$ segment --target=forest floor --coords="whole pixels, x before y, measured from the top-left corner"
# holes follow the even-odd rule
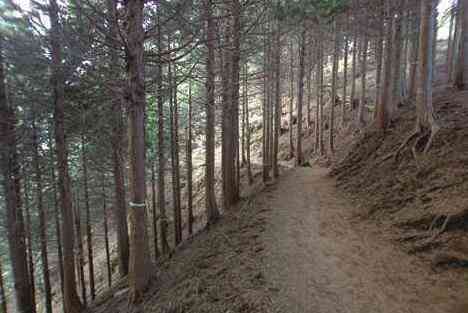
[[[172,257],[158,265],[155,279],[144,304],[144,312],[278,312],[363,313],[367,312],[416,313],[430,312],[451,313],[468,313],[468,290],[463,276],[450,272],[436,272],[425,266],[417,256],[407,254],[395,243],[389,242],[375,223],[358,218],[355,210],[348,199],[340,195],[335,180],[328,175],[328,169],[316,166],[286,170],[279,180],[226,214],[218,225],[203,231],[176,250]],[[113,290],[98,301],[93,312],[128,312],[126,290],[124,285]]]
[[[357,312],[362,313],[369,312],[415,313],[432,312],[457,313],[468,312],[468,306],[462,301],[468,297],[468,289],[463,278],[458,275],[436,273],[427,268],[416,256],[408,255],[396,245],[388,242],[376,224],[358,219],[350,202],[342,196],[335,186],[335,180],[327,175],[328,170],[320,167],[298,168],[290,171],[274,186],[265,191],[257,200],[260,207],[268,208],[270,212],[266,227],[266,231],[262,237],[266,247],[264,261],[267,282],[278,288],[279,292],[274,298],[274,306],[281,312],[315,312],[326,313]]]

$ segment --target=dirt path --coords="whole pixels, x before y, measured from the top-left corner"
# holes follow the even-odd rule
[[[430,272],[426,264],[421,264],[418,258],[406,254],[387,240],[383,239],[379,229],[369,223],[353,220],[351,207],[345,200],[338,198],[332,179],[327,177],[325,169],[315,168],[298,168],[290,171],[274,186],[257,199],[257,203],[270,211],[265,234],[263,236],[266,248],[265,267],[266,279],[278,295],[274,300],[279,312],[348,313],[423,313],[427,312],[442,313],[467,313],[468,309],[461,304],[463,298],[468,299],[466,280],[446,273],[442,275]]]

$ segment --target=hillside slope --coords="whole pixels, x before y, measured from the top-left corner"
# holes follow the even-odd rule
[[[434,266],[464,267],[468,265],[468,175],[468,91],[459,92],[450,87],[439,83],[434,92],[434,104],[436,116],[441,129],[437,134],[430,150],[425,154],[419,151],[427,138],[422,138],[417,147],[412,140],[400,153],[394,154],[414,128],[415,122],[415,112],[412,104],[407,104],[402,108],[388,131],[384,134],[370,127],[356,139],[350,149],[334,167],[331,174],[337,179],[337,185],[360,206],[359,215],[379,222],[383,228],[389,226],[393,233],[392,238],[401,242],[408,253],[417,253]]]

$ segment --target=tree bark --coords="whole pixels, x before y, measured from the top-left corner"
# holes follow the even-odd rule
[[[446,59],[447,65],[448,79],[450,83],[450,77],[452,76],[453,66],[453,43],[455,39],[454,33],[455,19],[456,14],[455,14],[453,9],[451,9],[450,12],[450,17],[449,36],[447,46],[447,61]]]
[[[344,40],[344,55],[343,76],[343,95],[341,105],[341,120],[340,124],[342,128],[343,127],[346,121],[346,106],[348,77],[348,70],[349,48],[349,39],[347,34]],[[347,25],[349,25],[349,16],[347,16]]]
[[[233,168],[234,182],[232,198],[232,204],[237,203],[240,199],[239,152],[239,98],[240,76],[241,30],[241,4],[240,0],[231,0],[232,28],[232,42],[231,79],[230,81],[231,85],[230,92],[231,90],[231,95],[230,99],[231,103],[233,138],[233,157],[234,161],[231,167]]]
[[[87,152],[85,146],[86,142],[84,134],[82,134],[81,139],[82,166],[83,170],[83,183],[84,193],[85,207],[86,229],[87,247],[88,259],[88,263],[90,290],[91,299],[94,301],[95,297],[94,266],[93,249],[92,231],[91,224],[90,207],[89,198],[88,175]]]
[[[339,51],[339,38],[336,19],[333,23],[334,41],[333,61],[332,70],[332,93],[330,113],[329,138],[329,145],[330,153],[334,153],[335,148],[334,145],[334,134],[335,114],[335,110],[337,95],[337,89],[338,69],[339,63],[338,65],[339,57],[338,55]]]
[[[273,176],[278,179],[279,175],[279,166],[278,161],[279,145],[279,141],[281,125],[281,66],[280,62],[281,56],[281,28],[280,23],[281,22],[277,21],[277,28],[275,34],[275,73],[275,98],[274,127],[273,158]]]
[[[233,68],[233,51],[231,27],[231,20],[227,19],[225,23],[222,46],[223,46],[221,53],[222,54],[220,67],[223,68],[222,73],[222,147],[222,165],[221,163],[222,171],[223,201],[224,209],[228,209],[233,205],[234,201],[235,169],[234,125],[233,120],[234,111],[232,98],[233,94],[232,90],[234,89],[232,80],[233,76],[232,72]],[[233,13],[232,8],[229,13]]]
[[[308,130],[309,134],[312,126],[311,108],[312,96],[312,73],[313,75],[312,68],[312,62],[310,61],[307,66],[306,83],[307,96],[306,107],[306,127]]]
[[[357,64],[358,43],[358,39],[357,26],[354,26],[354,32],[353,36],[354,36],[352,52],[352,75],[351,96],[351,107],[354,108],[354,103],[356,99],[356,84]]]
[[[113,214],[116,226],[119,272],[122,278],[128,274],[129,260],[129,241],[127,219],[127,209],[125,187],[124,159],[125,132],[124,127],[122,103],[124,97],[117,97],[114,95],[110,95],[112,103],[112,132],[111,136],[112,146],[112,152],[113,174],[115,193],[115,202],[113,208]],[[118,47],[115,47],[114,40],[118,35],[117,26],[117,3],[112,0],[107,0],[108,13],[110,22],[110,32],[111,36],[108,40],[110,49],[109,64],[111,70],[110,74],[115,77],[119,75],[118,57],[117,53]]]
[[[7,300],[6,296],[4,283],[3,276],[2,261],[0,257],[0,304],[1,312],[4,313],[8,313]]]
[[[459,59],[458,64],[458,72],[457,77],[456,84],[459,89],[468,89],[468,0],[461,0],[461,12],[459,12],[461,21],[461,28],[460,49],[458,59]]]
[[[419,40],[419,36],[418,36],[420,24],[420,12],[419,8],[420,6],[418,3],[417,8],[414,13],[413,21],[411,26],[412,30],[412,34],[410,54],[410,62],[409,79],[408,83],[410,84],[408,88],[409,92],[408,94],[409,98],[414,99],[416,95],[417,73],[418,58]],[[422,0],[416,0],[420,3]]]
[[[58,266],[60,282],[62,301],[63,308],[65,307],[64,302],[64,276],[63,257],[63,253],[61,240],[60,217],[60,213],[58,200],[57,195],[57,185],[55,172],[54,151],[52,134],[52,130],[49,128],[49,142],[50,160],[52,160],[52,164],[50,173],[50,177],[52,184],[52,199],[54,207],[55,236],[57,247],[57,252]]]
[[[155,169],[156,165],[153,159],[151,166],[151,197],[152,205],[151,207],[152,211],[151,216],[152,214],[152,221],[153,241],[153,245],[155,261],[159,258],[158,237],[158,232],[157,223],[158,219],[157,212],[157,203],[156,186]]]
[[[215,92],[215,87],[214,80],[215,76],[213,64],[215,48],[214,46],[215,40],[215,28],[214,19],[212,15],[212,0],[203,0],[204,18],[206,25],[206,44],[207,50],[206,64],[207,78],[205,83],[207,96],[206,97],[206,146],[205,150],[206,156],[205,167],[206,165],[205,178],[205,195],[207,218],[208,226],[214,223],[219,219],[220,215],[216,203],[216,199],[214,186],[215,180],[214,174],[215,170]]]
[[[167,230],[168,226],[165,202],[165,174],[166,160],[164,152],[165,151],[164,112],[163,83],[162,81],[163,73],[162,59],[158,57],[157,84],[157,99],[158,121],[158,180],[158,205],[160,213],[160,227],[161,249],[163,254],[167,254],[169,252],[169,248]],[[161,54],[162,50],[162,33],[160,19],[162,19],[159,12],[157,16],[158,38],[158,53]]]
[[[391,92],[390,86],[391,86],[392,61],[393,41],[392,43],[393,23],[393,17],[391,13],[387,12],[386,16],[385,37],[385,46],[384,67],[382,81],[383,84],[381,94],[380,100],[378,104],[377,111],[377,119],[379,128],[383,130],[387,128],[389,121],[390,116],[389,105],[389,99]]]
[[[108,287],[110,288],[112,284],[112,272],[110,256],[110,251],[108,229],[108,217],[107,204],[106,197],[107,199],[105,187],[106,183],[105,179],[105,175],[103,172],[102,179],[102,184],[101,189],[102,187],[102,192],[101,198],[102,196],[103,222],[104,233],[105,247],[106,263],[107,273],[107,277]],[[122,271],[121,274],[122,276]]]
[[[359,128],[361,128],[365,126],[364,110],[367,110],[366,84],[367,82],[367,66],[368,44],[368,35],[365,31],[364,36],[362,43],[361,51],[362,55],[361,64],[361,98],[359,102],[357,122],[358,122]]]
[[[294,156],[294,129],[293,121],[294,99],[294,46],[292,41],[291,41],[289,50],[290,58],[290,68],[289,77],[290,83],[289,98],[289,107],[288,111],[289,119],[288,123],[289,125],[289,158],[295,157]]]
[[[418,69],[418,80],[416,98],[417,128],[418,131],[423,132],[427,130],[433,131],[436,126],[433,113],[432,94],[432,55],[433,25],[435,2],[434,0],[421,1],[421,19],[419,39],[419,54],[418,58],[419,62]]]
[[[44,302],[46,313],[52,313],[52,299],[50,278],[48,257],[47,234],[47,221],[46,211],[44,210],[43,195],[43,188],[42,171],[40,161],[41,159],[39,151],[39,131],[36,122],[36,114],[34,109],[33,112],[32,128],[33,132],[32,136],[33,158],[33,165],[35,174],[36,190],[36,202],[39,219],[39,233],[40,241],[41,259],[42,273],[45,297]]]
[[[244,73],[243,96],[243,105],[245,113],[246,123],[245,128],[246,126],[246,148],[247,168],[247,172],[249,184],[250,186],[253,182],[253,177],[251,167],[251,151],[250,147],[251,143],[250,124],[249,108],[248,85],[248,63],[246,63],[244,67]]]
[[[85,278],[84,271],[84,254],[82,238],[81,221],[81,213],[79,193],[77,189],[76,191],[74,209],[74,219],[76,235],[77,243],[77,263],[76,265],[79,278],[79,284],[81,288],[81,296],[83,304],[86,308],[87,304],[87,294]]]
[[[379,23],[378,30],[378,36],[376,42],[376,55],[375,53],[376,61],[376,87],[375,102],[376,108],[375,117],[378,117],[378,113],[380,109],[380,105],[382,85],[382,74],[383,56],[384,34],[385,9],[384,8],[385,4],[384,0],[381,0],[379,4],[380,4],[380,19],[384,22]],[[382,120],[377,123],[381,126]]]
[[[315,141],[314,150],[316,153],[319,152],[320,144],[319,145],[320,139],[320,116],[322,96],[322,91],[323,71],[322,56],[323,52],[322,51],[321,34],[319,29],[317,41],[317,63],[316,86],[316,96],[315,119]]]
[[[193,182],[192,173],[193,169],[192,154],[192,117],[193,113],[192,100],[192,84],[190,80],[189,86],[188,109],[188,121],[187,130],[186,149],[187,187],[187,200],[188,222],[188,231],[189,235],[193,234],[194,215],[193,212]]]
[[[179,168],[179,158],[178,125],[178,113],[177,90],[176,72],[172,78],[171,64],[168,65],[168,78],[171,84],[170,91],[170,123],[171,145],[171,157],[172,179],[172,187],[174,218],[174,234],[175,246],[179,245],[182,240],[182,235],[180,193]],[[174,72],[176,71],[174,65]]]
[[[36,292],[35,275],[34,254],[33,250],[32,231],[32,226],[30,209],[29,194],[29,183],[26,173],[23,173],[24,179],[24,204],[26,216],[26,223],[25,227],[26,243],[27,250],[28,266],[30,281],[31,290],[30,291],[32,295],[33,305],[35,311],[36,308]]]
[[[74,267],[75,260],[74,255],[74,246],[73,217],[72,197],[68,165],[68,151],[65,133],[65,109],[64,86],[64,78],[62,66],[61,30],[61,26],[59,22],[59,9],[56,0],[49,0],[49,13],[51,25],[52,68],[52,84],[55,107],[54,117],[55,123],[55,136],[57,160],[58,172],[58,181],[62,218],[62,229],[61,229],[63,249],[64,281],[64,309],[65,313],[77,313],[82,310],[82,306],[76,290],[76,279]]]
[[[452,56],[451,69],[449,72],[449,83],[454,83],[456,78],[456,74],[457,72],[456,68],[458,61],[458,55],[460,48],[461,37],[462,27],[462,18],[460,13],[461,11],[461,0],[456,0],[453,10],[456,12],[455,17],[454,28],[454,32],[452,46]]]
[[[303,107],[304,85],[305,68],[306,48],[306,27],[305,23],[302,27],[300,38],[299,57],[299,65],[298,88],[298,92],[297,115],[297,127],[296,150],[296,166],[301,166],[303,163],[302,140],[302,113]]]
[[[404,11],[403,12],[404,0],[398,0],[396,18],[395,17],[394,27],[393,44],[394,42],[393,51],[393,56],[392,65],[393,69],[392,78],[392,89],[391,93],[390,114],[391,119],[394,117],[397,106],[402,102],[401,85],[401,72],[402,74],[401,65],[401,54],[403,45],[402,30],[403,15]]]
[[[146,198],[145,163],[145,109],[146,105],[144,79],[144,41],[143,16],[144,0],[128,0],[126,4],[127,20],[127,41],[126,54],[129,95],[129,132],[130,180],[129,184],[131,193],[129,210],[130,240],[129,285],[129,302],[138,305],[143,299],[143,295],[150,283],[151,271],[151,265],[146,224]]]
[[[263,46],[264,51],[263,56],[263,70],[264,74],[263,81],[263,88],[262,111],[262,122],[263,126],[262,131],[262,138],[263,142],[262,147],[262,156],[263,182],[266,183],[270,178],[270,133],[269,124],[270,118],[269,114],[270,96],[269,90],[270,70],[269,71],[270,64],[269,60],[270,52],[270,48],[268,35],[269,29],[269,23],[266,23],[264,30],[263,37],[264,41]]]

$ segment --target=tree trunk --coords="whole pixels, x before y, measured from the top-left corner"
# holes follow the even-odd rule
[[[412,34],[410,54],[410,59],[409,82],[408,80],[409,85],[408,89],[409,91],[409,98],[414,99],[416,95],[417,74],[418,56],[419,39],[418,32],[419,34],[420,14],[420,10],[416,9],[414,13],[413,21],[411,26],[412,30]],[[417,0],[418,4],[422,0]],[[417,5],[418,8],[421,5]]]
[[[435,3],[434,11],[433,26],[433,30],[432,49],[432,63],[433,65],[432,67],[433,71],[436,67],[437,57],[437,51],[438,45],[437,47],[438,27],[438,12],[437,5],[439,2],[439,0]],[[434,79],[434,72],[432,76]]]
[[[79,193],[77,189],[76,194],[74,209],[74,218],[76,235],[77,243],[77,265],[76,263],[78,273],[81,290],[81,295],[83,304],[86,308],[87,304],[87,295],[85,278],[84,271],[84,254],[82,238],[81,221],[81,213]]]
[[[393,50],[393,56],[392,65],[393,69],[392,78],[392,85],[390,109],[390,120],[394,117],[397,106],[402,102],[401,85],[401,56],[403,39],[402,36],[402,23],[404,0],[398,0],[397,8],[397,12],[395,20],[394,28],[393,43],[394,43]]]
[[[170,111],[171,157],[172,179],[172,186],[174,218],[174,232],[175,246],[179,245],[182,240],[182,235],[180,193],[179,168],[179,158],[178,125],[178,116],[177,87],[176,68],[174,65],[174,77],[172,77],[171,64],[168,65],[168,78],[171,84],[170,93],[171,93],[170,100]]]
[[[460,15],[461,25],[461,29],[460,46],[458,58],[458,70],[456,82],[456,86],[460,89],[468,89],[468,0],[462,0],[459,6],[461,9]]]
[[[3,277],[3,274],[2,261],[0,257],[0,304],[1,312],[4,313],[8,313],[7,302]]]
[[[322,43],[320,41],[320,50],[319,48],[320,55],[319,88],[318,87],[319,93],[319,105],[318,112],[319,110],[318,117],[317,127],[318,133],[318,148],[321,155],[324,155],[325,152],[323,130],[324,132],[324,116],[323,111],[324,103],[324,48]],[[322,37],[322,35],[319,36]]]
[[[336,20],[333,22],[334,42],[333,60],[332,71],[332,93],[330,113],[329,138],[329,143],[330,153],[334,153],[334,134],[335,114],[335,110],[337,95],[337,84],[339,60],[339,55],[338,57],[339,49],[339,38]]]
[[[231,22],[229,18],[225,23],[222,46],[220,62],[220,66],[223,70],[221,75],[222,81],[222,148],[222,162],[221,166],[222,170],[223,203],[225,209],[230,208],[233,203],[234,172],[234,153],[233,140],[234,133],[232,121],[233,109],[231,100],[232,93],[230,89],[234,87],[231,84],[232,57],[231,34]]]
[[[240,198],[240,192],[239,157],[239,98],[240,76],[240,54],[241,26],[241,4],[240,0],[231,0],[232,28],[232,34],[231,73],[231,77],[230,81],[231,85],[230,89],[231,93],[230,99],[231,103],[231,113],[233,134],[232,138],[233,150],[233,161],[231,167],[232,174],[234,177],[233,182],[234,180],[232,199],[232,205],[238,202]]]
[[[270,161],[269,163],[270,155],[270,150],[269,145],[270,141],[269,136],[270,136],[269,121],[270,121],[269,114],[269,94],[269,88],[268,86],[270,78],[269,75],[270,75],[269,66],[270,68],[269,58],[270,48],[268,35],[269,29],[268,23],[266,23],[263,36],[264,40],[263,47],[264,51],[263,60],[263,70],[264,74],[263,81],[262,118],[262,122],[263,126],[262,131],[262,138],[263,142],[262,149],[262,157],[263,181],[265,184],[270,178]]]
[[[125,187],[125,179],[123,154],[125,142],[124,138],[125,136],[122,105],[123,97],[117,97],[114,95],[110,95],[112,103],[112,133],[111,137],[112,147],[112,152],[113,174],[115,190],[115,201],[113,209],[113,213],[116,227],[118,256],[119,272],[122,278],[128,274],[129,260],[129,243],[127,219],[127,209]],[[117,26],[117,13],[116,2],[111,0],[107,0],[108,13],[110,22],[110,31],[111,37],[108,39],[110,48],[109,65],[111,69],[111,75],[118,76],[120,69],[118,65],[118,57],[117,53],[118,47],[114,47],[114,43],[113,39],[118,36]]]
[[[244,103],[242,103],[242,110],[241,129],[241,166],[244,167],[246,163],[246,141],[245,136],[246,138],[245,119],[246,119],[245,114],[245,110]],[[242,98],[243,100],[245,99],[243,98]]]
[[[456,0],[454,4],[454,8],[453,9],[455,13],[454,32],[453,40],[452,45],[452,56],[451,69],[449,72],[449,83],[454,83],[455,81],[457,71],[456,68],[458,61],[458,55],[460,48],[462,27],[461,1],[462,0]]]
[[[281,75],[280,61],[281,55],[281,28],[280,23],[281,22],[277,21],[277,28],[275,34],[275,85],[275,106],[274,119],[275,117],[274,125],[273,160],[273,176],[277,179],[279,176],[279,168],[278,161],[279,145],[279,141],[281,125]]]
[[[319,151],[320,131],[320,115],[322,96],[322,90],[323,72],[322,47],[320,29],[317,40],[317,63],[316,86],[316,96],[315,119],[315,141],[314,150],[316,153]]]
[[[26,245],[27,249],[28,265],[29,275],[31,282],[30,282],[32,298],[34,310],[36,309],[36,294],[35,275],[34,254],[33,250],[32,231],[32,226],[30,209],[29,196],[29,182],[26,177],[28,176],[24,172],[24,202],[26,217],[25,233],[26,237]]]
[[[175,81],[174,94],[174,140],[175,146],[174,144],[175,167],[175,176],[176,198],[177,222],[177,229],[179,240],[179,242],[182,242],[182,217],[181,208],[180,175],[180,169],[179,138],[179,123],[178,121],[179,117],[178,98],[178,94],[177,81]]]
[[[309,134],[311,133],[312,125],[311,109],[312,95],[312,83],[313,63],[313,59],[312,55],[311,55],[308,62],[307,63],[306,84],[307,93],[306,114],[306,120],[308,132]],[[311,49],[311,54],[313,50],[313,46],[312,46],[308,48]]]
[[[105,187],[106,183],[105,179],[105,175],[103,172],[102,177],[102,192],[101,198],[102,196],[103,220],[104,235],[105,245],[106,265],[107,271],[107,277],[108,287],[110,288],[112,284],[112,272],[110,256],[109,238],[108,233],[108,217],[107,204],[106,197],[107,199]],[[122,276],[122,271],[121,274]]]
[[[357,65],[357,61],[358,43],[358,39],[357,28],[355,25],[354,29],[354,33],[353,36],[354,36],[352,52],[352,75],[351,96],[351,107],[354,108],[354,104],[356,97],[356,83]]]
[[[158,235],[157,222],[158,218],[157,213],[157,203],[156,186],[155,169],[156,165],[153,159],[151,166],[151,183],[152,207],[151,205],[152,211],[152,220],[153,240],[153,244],[155,261],[159,258],[158,239]]]
[[[246,63],[244,67],[244,72],[243,105],[245,113],[246,123],[245,128],[246,126],[246,148],[247,166],[247,170],[249,185],[253,184],[253,177],[251,167],[251,152],[250,147],[251,143],[250,126],[249,105],[248,96],[248,64]]]
[[[160,227],[161,249],[163,254],[167,254],[169,252],[169,248],[167,230],[168,226],[165,202],[165,172],[166,160],[164,152],[165,151],[164,112],[163,83],[162,81],[163,73],[162,61],[160,57],[158,60],[157,81],[157,99],[158,121],[158,180],[158,203],[160,214]],[[162,54],[162,42],[160,18],[161,18],[159,12],[157,16],[158,38],[158,53]]]
[[[296,150],[296,166],[300,166],[303,164],[302,141],[302,114],[303,106],[304,84],[305,69],[306,47],[306,27],[305,23],[302,27],[300,38],[299,65],[298,88],[297,118],[297,127]]]
[[[55,171],[56,167],[54,163],[54,151],[52,134],[52,130],[49,128],[49,142],[50,160],[52,160],[52,164],[50,174],[51,174],[50,178],[52,183],[52,199],[54,207],[55,236],[57,247],[58,270],[59,270],[61,296],[63,308],[65,307],[64,302],[64,274],[62,245],[61,240],[60,217],[60,213],[57,195],[57,187]]]
[[[47,218],[44,208],[43,197],[43,186],[41,165],[40,163],[41,157],[39,153],[39,139],[38,129],[36,125],[36,117],[35,110],[33,110],[33,117],[32,126],[33,132],[32,136],[33,156],[33,165],[35,174],[36,188],[36,202],[39,219],[39,235],[40,239],[41,261],[45,298],[44,303],[46,313],[52,313],[52,299],[50,278],[48,257],[47,234],[48,223],[46,222]]]
[[[387,12],[386,16],[385,37],[385,46],[384,67],[382,81],[383,85],[382,86],[381,97],[377,109],[377,119],[379,128],[383,130],[387,128],[390,116],[389,105],[389,99],[391,92],[390,86],[391,86],[392,61],[393,41],[392,43],[393,23],[393,17],[391,13]]]
[[[408,62],[410,35],[410,12],[408,9],[403,11],[404,12],[403,23],[404,31],[403,40],[402,63],[401,62],[402,67],[401,84],[400,82],[401,88],[401,95],[404,101],[408,96]],[[405,0],[405,7],[408,7],[408,1],[410,0]]]
[[[347,95],[348,73],[348,69],[349,47],[349,42],[348,35],[346,35],[344,45],[344,55],[343,76],[343,93],[341,105],[341,120],[340,124],[342,128],[343,127],[345,123],[346,119],[346,103]],[[349,23],[349,17],[347,17],[347,26]]]
[[[361,70],[361,98],[359,102],[358,113],[357,121],[360,128],[361,128],[365,125],[364,110],[367,110],[366,84],[367,80],[367,65],[368,43],[368,35],[365,31],[361,47],[362,51]]]
[[[61,26],[59,23],[59,9],[56,0],[49,0],[49,13],[51,25],[52,68],[52,83],[55,106],[54,121],[55,119],[55,134],[58,174],[58,183],[62,213],[62,227],[61,231],[62,235],[64,275],[64,311],[67,313],[76,313],[82,311],[82,306],[76,290],[76,279],[74,267],[75,260],[74,255],[73,209],[72,204],[72,197],[68,167],[68,151],[65,133],[65,108],[64,85],[64,78],[62,66],[61,35]]]
[[[453,7],[450,11],[450,21],[449,32],[449,36],[447,44],[447,63],[448,79],[450,83],[450,77],[452,76],[453,66],[453,43],[455,39],[454,33],[455,19],[456,14],[455,13]]]
[[[189,85],[188,110],[188,121],[187,130],[186,149],[187,187],[187,199],[188,221],[188,231],[189,235],[193,234],[194,215],[193,212],[193,182],[192,173],[193,169],[192,156],[192,116],[193,112],[192,101],[192,83],[190,80]]]
[[[205,178],[205,196],[207,216],[207,222],[209,226],[214,223],[219,219],[220,215],[216,203],[216,199],[214,186],[215,180],[215,96],[215,82],[214,80],[215,76],[213,64],[215,48],[214,46],[215,36],[215,22],[212,15],[212,9],[213,5],[212,0],[203,0],[204,11],[206,27],[206,42],[207,52],[206,65],[207,77],[205,85],[206,89],[206,146],[205,150],[206,156],[205,167],[206,165]]]
[[[129,288],[129,295],[130,303],[137,304],[143,300],[143,294],[149,286],[151,274],[151,265],[147,231],[146,212],[145,151],[145,109],[146,105],[144,79],[144,41],[143,16],[144,0],[128,0],[126,4],[127,18],[127,41],[126,54],[129,95],[130,100],[129,107],[129,135],[130,182],[129,182],[131,194],[129,211],[130,239]]]
[[[121,104],[118,100],[113,103],[114,124],[112,138],[112,150],[113,174],[115,190],[115,194],[114,215],[116,226],[118,252],[119,268],[119,272],[122,278],[128,274],[129,260],[129,243],[127,219],[127,210],[125,190],[125,180],[123,155],[124,135]]]
[[[416,98],[417,128],[418,131],[423,132],[427,130],[433,132],[436,126],[433,113],[432,94],[432,54],[433,26],[434,16],[435,0],[421,1],[421,19],[419,39],[419,51],[418,80]]]
[[[289,52],[290,56],[290,69],[289,78],[290,82],[289,99],[289,107],[288,111],[289,119],[288,123],[289,125],[289,158],[295,157],[294,156],[294,136],[293,121],[294,99],[294,46],[292,41],[291,40]]]
[[[94,267],[93,250],[92,230],[91,225],[90,206],[89,199],[88,178],[88,174],[87,153],[85,145],[85,137],[82,133],[81,140],[82,163],[83,173],[83,183],[85,203],[86,225],[86,231],[87,243],[88,263],[90,290],[91,299],[94,300],[95,298]]]
[[[179,130],[179,110],[178,97],[177,74],[177,68],[174,64],[174,124],[174,147],[175,167],[174,171],[175,175],[176,199],[177,221],[177,227],[179,242],[182,242],[182,224],[181,201],[180,174],[180,156]]]
[[[378,36],[376,42],[376,50],[375,54],[376,60],[376,85],[375,104],[376,108],[375,117],[379,115],[377,113],[380,109],[380,98],[382,87],[382,75],[383,55],[384,33],[385,10],[384,7],[385,5],[384,0],[381,0],[380,3],[381,7],[380,8],[381,12],[380,13],[380,19],[384,22],[379,23],[378,30]],[[382,122],[380,120],[379,124]]]

